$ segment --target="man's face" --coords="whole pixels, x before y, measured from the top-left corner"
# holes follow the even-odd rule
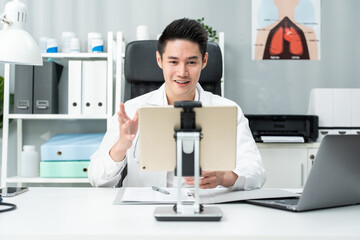
[[[166,86],[166,94],[169,104],[171,105],[176,101],[194,100],[196,90],[196,85],[199,80],[201,71],[206,65],[208,56],[207,52],[203,60],[198,44],[187,40],[172,40],[167,42],[162,58],[161,57],[159,52],[156,53],[157,58],[157,62],[160,68],[162,68]]]

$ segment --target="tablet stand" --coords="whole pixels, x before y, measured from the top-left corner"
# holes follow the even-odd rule
[[[174,107],[179,107],[183,108],[181,115],[181,125],[180,129],[175,129],[175,133],[174,136],[176,140],[177,151],[177,165],[175,172],[178,180],[177,189],[178,187],[177,202],[173,207],[159,207],[155,209],[155,218],[159,221],[218,221],[222,218],[222,213],[220,209],[216,207],[204,207],[200,204],[199,189],[199,180],[201,172],[200,165],[200,151],[201,129],[196,127],[195,120],[195,113],[193,110],[194,107],[201,107],[201,103],[194,101],[184,101],[182,102],[175,102]],[[194,204],[186,204],[182,203],[182,176],[194,176],[195,185],[194,198]]]

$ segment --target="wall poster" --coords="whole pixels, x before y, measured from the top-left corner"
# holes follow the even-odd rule
[[[321,0],[252,0],[252,60],[320,60],[320,10]]]

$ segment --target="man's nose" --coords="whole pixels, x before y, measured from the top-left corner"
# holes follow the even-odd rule
[[[177,73],[179,77],[187,77],[188,75],[188,71],[186,65],[187,64],[179,64],[178,66]]]

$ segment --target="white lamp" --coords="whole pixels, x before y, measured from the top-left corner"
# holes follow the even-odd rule
[[[42,65],[42,59],[39,47],[29,33],[25,31],[26,25],[27,16],[26,11],[26,5],[18,0],[14,0],[5,4],[5,9],[4,13],[0,18],[0,19],[4,26],[0,33],[0,62],[17,64],[30,65]]]

